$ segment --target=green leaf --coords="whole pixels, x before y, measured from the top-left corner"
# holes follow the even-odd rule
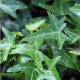
[[[75,51],[68,51],[73,54],[80,55],[80,50],[79,52]]]
[[[19,63],[27,63],[27,62],[32,60],[32,58],[25,55],[19,55],[18,58]]]
[[[67,21],[71,24],[75,25],[79,23],[80,21],[80,17],[78,16],[74,13],[69,10],[68,12],[68,16],[69,16],[71,17],[67,17],[66,20]]]
[[[55,16],[58,16],[65,15],[65,13],[69,8],[70,6],[67,1],[63,0],[53,0],[55,1],[51,4],[53,5],[40,4],[39,3],[40,7],[44,8],[49,11],[53,13],[54,13]]]
[[[72,44],[73,43],[77,41],[80,37],[80,23],[79,23],[76,28],[77,29],[72,29],[66,28],[64,31],[71,39]]]
[[[22,38],[23,34],[20,32],[10,32],[12,33],[18,35],[16,36],[21,36]]]
[[[72,77],[72,79],[70,80],[76,80],[76,79]]]
[[[35,68],[34,63],[32,62],[25,63],[16,65],[8,69],[7,72],[19,72],[20,71],[25,73],[26,77],[26,79],[24,80],[29,80],[33,79],[34,75],[34,73],[33,75],[34,71],[37,71],[38,75],[36,80],[46,79],[53,80],[60,80],[60,79],[55,67],[56,64],[60,58],[60,56],[57,57],[53,59],[49,59],[49,58],[45,56],[44,59],[45,62],[48,68],[48,70],[46,70],[40,71],[39,69]],[[48,65],[48,63],[49,63],[49,64]]]
[[[20,44],[15,46],[17,47],[11,51],[10,54],[17,54],[15,53],[20,54],[24,54],[28,56],[32,57],[32,59],[33,59],[36,66],[41,70],[43,70],[43,68],[41,62],[43,61],[44,57],[43,53],[37,50],[34,46],[26,44]]]
[[[27,6],[20,2],[16,0],[1,0],[0,9],[1,9],[8,14],[15,18],[17,18],[16,11],[16,10],[20,9],[24,9],[28,7]]]
[[[31,80],[33,76],[33,74],[35,67],[33,62],[27,62],[29,63],[25,63],[19,64],[9,68],[7,71],[8,72],[17,72],[22,71],[20,72],[25,72],[26,78],[28,78],[24,80]]]
[[[5,61],[6,60],[11,49],[15,47],[14,41],[15,42],[14,40],[16,39],[16,35],[9,32],[6,28],[2,27],[2,30],[5,36],[5,38],[1,41],[0,42],[0,46],[1,44],[0,48],[2,51],[3,61]]]
[[[46,64],[48,68],[48,70],[43,70],[45,71],[41,72],[38,70],[37,69],[38,75],[38,76],[36,80],[41,80],[45,79],[52,80],[60,80],[60,78],[58,72],[56,70],[55,66],[58,61],[59,61],[60,57],[60,56],[57,57],[53,59],[49,59],[49,58],[45,56],[44,59]]]
[[[61,56],[60,60],[59,60],[58,65],[60,65],[67,68],[68,67],[68,68],[73,68],[73,69],[76,69],[79,70],[79,68],[78,65],[76,63],[73,55],[70,54],[67,50],[67,48],[65,48],[65,46],[60,51],[59,48],[58,48],[55,40],[46,40],[47,44],[51,47],[51,50],[50,51],[52,52],[49,54],[52,55],[52,58],[58,57],[57,56]],[[51,50],[52,50],[52,51]],[[59,70],[60,70],[60,69]],[[61,74],[61,73],[60,74]]]
[[[34,46],[26,44],[17,44],[19,45],[15,45],[15,49],[12,49],[10,53],[11,54],[19,53],[22,54],[29,54],[27,55],[33,54],[33,51],[35,54],[36,50],[34,47]]]
[[[28,24],[25,26],[28,30],[33,31],[35,30],[45,23],[45,20],[42,20],[38,21],[34,23]]]
[[[56,16],[61,16],[65,15],[66,17],[66,15],[70,17],[67,17],[67,21],[69,21],[70,24],[72,20],[74,22],[71,24],[77,24],[80,20],[79,16],[78,16],[71,11],[70,9],[72,5],[73,4],[70,5],[69,1],[71,0],[54,0],[54,2],[50,5],[43,4],[39,4],[40,6],[41,7],[51,12]],[[71,18],[71,21],[68,20],[70,20]],[[73,3],[73,2],[72,1],[72,3]],[[75,17],[74,18],[74,16],[75,16]]]
[[[77,15],[80,16],[80,4],[76,4],[78,5],[74,5],[74,6],[70,8],[71,11]]]
[[[3,65],[2,69],[2,73],[4,73],[6,69],[9,64],[15,57],[16,56],[11,56],[13,57],[9,57],[5,62]]]
[[[38,41],[33,41],[29,42],[29,45],[33,45],[35,48],[36,49],[38,50],[39,48],[40,50],[43,44],[43,40],[36,40]]]
[[[20,80],[24,78],[25,77],[24,74],[20,73],[0,73],[0,74],[1,77],[5,77],[16,78]]]
[[[48,12],[49,17],[50,19],[50,23],[49,27],[43,29],[38,31],[35,33],[31,35],[24,38],[23,37],[23,41],[31,41],[45,39],[53,39],[57,40],[60,50],[61,49],[63,45],[66,40],[69,40],[69,37],[61,31],[66,27],[66,22],[65,24],[61,18],[60,22],[55,16]]]
[[[4,16],[3,18],[3,15],[0,15],[0,18],[2,18],[1,26],[3,25],[9,28],[11,27],[11,31],[12,31],[14,32],[9,32],[5,27],[2,27],[2,30],[4,34],[4,38],[2,38],[1,37],[0,44],[0,61],[2,69],[0,74],[1,76],[1,78],[6,77],[14,78],[18,80],[62,80],[64,76],[63,72],[68,68],[70,68],[76,70],[78,71],[76,72],[80,72],[80,58],[79,60],[80,52],[80,9],[79,11],[80,5],[80,0],[1,0],[0,9],[3,12]],[[18,18],[18,19],[13,20],[15,19],[10,18],[6,13],[15,18],[17,18],[17,14],[16,13],[19,9]],[[26,8],[26,3],[27,3],[29,7],[30,8],[26,10],[27,6]],[[50,11],[47,16],[46,12],[47,10]],[[15,27],[17,32],[14,31],[13,30],[14,26]],[[9,67],[9,68],[6,72],[6,68]],[[19,10],[21,9],[25,9],[25,10]],[[37,12],[39,8],[39,10],[41,11]],[[16,24],[13,26],[14,22]],[[38,7],[41,6],[42,8]],[[73,79],[74,78],[70,79],[73,80]],[[13,25],[9,25],[10,24],[11,24]],[[26,29],[21,29],[24,28]],[[35,16],[34,14],[35,12]],[[2,36],[3,37],[3,33]]]
[[[77,64],[76,64],[72,55],[64,48],[61,50],[60,50],[56,47],[53,46],[52,48],[53,52],[53,55],[54,57],[61,56],[60,60],[59,60],[58,64],[60,64],[64,66],[78,70],[79,70],[79,68]]]
[[[30,35],[30,31],[27,29],[22,29],[22,33],[25,37],[26,36]]]

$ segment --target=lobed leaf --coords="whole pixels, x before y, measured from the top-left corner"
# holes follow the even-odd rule
[[[2,39],[4,40],[0,41],[0,46],[1,44],[0,49],[2,50],[2,54],[3,58],[2,56],[4,62],[6,60],[11,49],[15,47],[15,42],[14,44],[16,37],[16,35],[9,32],[6,28],[2,27],[2,30],[5,36],[6,37]]]
[[[24,63],[16,65],[8,69],[7,72],[17,72],[22,71],[20,72],[25,72],[26,75],[28,80],[31,80],[32,79],[32,75],[35,67],[33,63],[34,62],[27,62],[29,63]]]
[[[64,31],[71,39],[72,44],[73,43],[77,41],[80,37],[80,23],[79,23],[76,28],[77,29],[72,29],[66,28]]]
[[[34,61],[35,65],[41,70],[43,70],[43,68],[41,62],[42,62],[44,58],[44,54],[43,56],[42,52],[38,51],[35,47],[27,44],[20,44],[15,46],[17,47],[11,51],[10,54],[24,54],[31,57]]]
[[[54,15],[48,12],[49,17],[50,19],[50,23],[49,27],[43,29],[38,31],[35,33],[24,38],[23,37],[23,41],[31,41],[38,40],[49,39],[53,39],[57,40],[60,50],[61,49],[64,43],[64,42],[69,40],[69,37],[61,31],[66,27],[66,23],[63,22],[58,20]]]
[[[43,4],[39,4],[39,6],[51,12],[56,16],[59,16],[67,14],[64,12],[68,12],[67,11],[70,7],[69,3],[67,1],[63,0],[54,0],[54,2],[50,5]]]
[[[35,30],[45,23],[45,20],[42,20],[38,21],[34,23],[29,24],[25,26],[28,30],[33,31]]]
[[[80,16],[80,4],[76,4],[78,5],[74,5],[74,6],[70,8],[71,11],[77,15]]]
[[[28,7],[27,6],[20,2],[16,0],[1,0],[0,9],[1,9],[8,14],[15,18],[17,18],[16,11],[16,10],[20,9],[24,9]]]

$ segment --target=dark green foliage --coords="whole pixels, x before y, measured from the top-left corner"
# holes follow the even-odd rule
[[[18,80],[61,80],[65,78],[65,75],[69,76],[69,73],[68,70],[66,74],[65,73],[67,68],[71,69],[72,70],[78,74],[77,77],[80,77],[80,76],[78,76],[80,72],[80,30],[80,1],[76,0],[54,0],[50,5],[49,0],[24,0],[26,1],[20,0],[2,0],[1,2],[0,9],[4,15],[5,20],[2,23],[2,31],[4,35],[4,37],[0,42],[0,62],[2,67],[1,74],[0,72],[1,77],[7,77],[14,78]],[[42,10],[40,14],[45,13],[45,16],[42,15],[42,17],[40,16],[33,18],[35,16],[30,16],[34,14],[37,15],[38,15],[36,8],[37,10],[37,8]],[[12,25],[20,28],[16,31],[12,30],[11,33],[8,29],[11,24]],[[72,80],[76,80],[76,77],[73,76],[71,72],[70,78],[66,79]],[[7,21],[8,15],[7,17],[6,12],[9,16],[13,16],[10,18],[12,19]],[[20,9],[26,9],[21,11]],[[16,11],[20,11],[18,12],[16,14]],[[2,18],[3,16],[1,15],[0,17]],[[12,28],[13,30],[13,27],[10,28],[11,29]],[[46,15],[47,13],[48,15],[48,16]],[[8,25],[8,28],[6,28]],[[27,6],[26,4],[27,1]],[[8,69],[6,68],[9,67]],[[31,13],[30,11],[31,9]],[[17,16],[18,14],[18,18]],[[8,23],[9,21],[9,25]],[[5,26],[4,24],[5,22]],[[24,27],[25,25],[25,29]]]

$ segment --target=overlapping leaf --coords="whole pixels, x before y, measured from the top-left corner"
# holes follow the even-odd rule
[[[80,47],[76,49],[74,49],[69,51],[71,54],[80,55]]]
[[[69,40],[69,37],[61,31],[66,27],[66,23],[64,23],[64,18],[59,21],[55,16],[50,13],[48,13],[50,19],[50,23],[49,27],[43,29],[38,31],[35,33],[31,35],[24,38],[23,37],[23,41],[32,41],[44,39],[53,39],[57,40],[60,50],[61,49],[63,45],[66,40]]]
[[[74,13],[69,10],[68,12],[68,16],[69,16],[71,17],[67,17],[66,21],[67,21],[71,24],[75,25],[79,23],[80,21],[80,17],[78,16]]]
[[[7,72],[17,72],[22,71],[20,72],[25,72],[26,76],[25,80],[30,80],[33,78],[33,74],[35,67],[33,62],[27,62],[29,63],[24,63],[16,65],[8,69]],[[26,79],[26,78],[27,78],[28,79]]]
[[[26,28],[30,30],[30,31],[34,31],[35,30],[45,23],[45,20],[41,20],[39,21],[38,21],[34,23],[26,25]]]
[[[67,17],[67,20],[69,23],[75,24],[78,23],[80,21],[80,17],[78,16],[76,14],[78,14],[79,13],[79,7],[78,10],[76,9],[78,11],[78,13],[75,14],[76,11],[72,11],[74,9],[75,6],[72,7],[72,5],[70,5],[69,1],[71,1],[71,0],[54,0],[54,2],[51,5],[46,5],[46,4],[40,4],[40,7],[44,8],[45,9],[51,12],[56,16],[62,16],[62,15],[65,15],[65,16],[67,15],[70,16],[70,18],[69,17]],[[79,5],[78,5],[79,6]],[[72,8],[71,8],[72,7]],[[75,17],[74,17],[75,16]]]
[[[37,49],[38,50],[39,48],[40,50],[43,45],[43,40],[36,40],[38,41],[33,41],[29,42],[29,44],[34,46],[36,50]],[[37,46],[36,47],[36,45],[37,45]]]
[[[17,47],[11,51],[10,54],[16,54],[16,53],[20,54],[24,54],[29,56],[32,57],[33,61],[34,59],[34,62],[39,69],[42,70],[43,70],[43,68],[41,62],[42,62],[44,58],[44,54],[43,56],[42,52],[38,51],[34,46],[33,44],[33,46],[26,44],[20,44],[15,46]]]
[[[22,38],[23,34],[20,32],[10,32],[12,33],[18,35],[16,36],[21,36]]]
[[[32,60],[32,58],[28,56],[24,55],[19,55],[17,59],[18,59],[19,63],[27,63],[27,62]]]
[[[68,51],[73,54],[80,55],[80,51]]]
[[[20,2],[16,0],[1,0],[0,9],[1,9],[5,12],[11,15],[12,17],[17,18],[16,11],[16,10],[20,9],[24,9],[28,7],[27,6]]]
[[[67,53],[69,52],[65,50],[67,49],[60,50],[56,47],[53,47],[52,51],[53,49],[53,53],[54,57],[59,56],[61,56],[61,58],[58,63],[64,66],[78,70],[79,70],[79,68],[77,64],[75,63],[74,59],[71,54]]]
[[[55,16],[59,16],[64,15],[67,10],[68,10],[70,6],[66,0],[53,0],[55,1],[51,4],[53,5],[40,4],[41,7],[44,8],[49,11],[53,13],[54,13]]]
[[[70,8],[71,11],[77,15],[80,16],[80,4],[78,4]]]
[[[77,41],[80,37],[80,23],[79,23],[76,28],[77,29],[70,29],[68,28],[63,31],[71,38],[71,42],[73,43]]]
[[[54,57],[61,56],[60,60],[59,60],[58,64],[64,66],[64,67],[68,67],[79,70],[79,68],[74,59],[72,55],[67,51],[65,47],[60,50],[59,49],[57,46],[56,41],[54,40],[46,40],[48,46],[49,45],[51,47],[51,51],[52,50],[50,55],[52,55]]]
[[[39,76],[36,76],[35,80],[41,80],[41,79],[44,80],[42,79],[55,80],[60,80],[60,79],[55,67],[56,64],[60,58],[60,56],[53,59],[49,59],[49,58],[45,56],[44,59],[45,62],[48,68],[48,70],[41,71],[38,69],[36,67],[36,70],[34,65],[33,62],[30,62],[16,65],[8,69],[7,72],[17,72],[21,71],[24,72],[26,77],[25,80],[34,80],[33,78],[34,76],[34,71],[37,71],[38,75]],[[36,78],[37,78],[38,79],[36,79]]]
[[[38,76],[36,80],[41,80],[45,79],[52,80],[60,80],[60,78],[57,71],[56,70],[55,66],[58,61],[59,61],[60,57],[60,56],[57,57],[53,59],[49,59],[49,58],[45,56],[44,58],[45,62],[46,66],[47,64],[48,70],[43,70],[45,71],[41,72],[38,70],[37,69],[38,73]]]
[[[4,62],[6,60],[11,49],[15,47],[15,44],[14,44],[16,37],[16,35],[11,33],[5,28],[3,26],[2,30],[5,36],[6,37],[2,39],[4,40],[0,41],[0,49],[2,50],[2,54],[0,54],[4,57],[2,57]]]
[[[49,17],[50,21],[50,24],[45,22],[45,20],[40,20],[44,18],[47,20],[46,22],[49,22],[47,18],[45,17],[39,17],[35,19],[41,21],[35,21],[33,18],[32,21],[34,23],[25,26],[28,29],[23,29],[22,32],[14,32],[10,33],[7,29],[3,27],[2,29],[5,37],[4,39],[0,41],[0,63],[2,63],[2,73],[0,73],[2,77],[8,77],[12,78],[15,77],[16,79],[23,80],[62,80],[63,76],[62,72],[67,68],[71,68],[77,70],[77,72],[80,71],[79,66],[80,66],[79,63],[80,61],[78,56],[80,55],[80,49],[79,45],[80,39],[80,1],[78,0],[50,0],[31,0],[31,4],[29,4],[30,9],[33,16],[33,12],[37,12],[36,11],[37,8],[33,7],[36,6],[37,7],[39,3],[41,3],[40,6],[45,9],[51,12],[51,13],[48,12]],[[12,17],[17,18],[16,11],[19,9],[25,9],[26,7],[24,4],[16,0],[2,0],[1,2],[0,9],[5,12],[12,16]],[[13,65],[13,67],[10,67],[7,71],[7,73],[4,73],[8,64],[11,66]],[[76,48],[73,48],[73,46],[66,45],[68,44],[66,43],[70,44],[70,41]],[[20,38],[23,38],[23,41],[20,40]],[[42,10],[40,11],[44,12],[46,11]],[[25,18],[24,20],[25,24],[26,24]],[[10,58],[7,58],[9,54]],[[73,28],[76,27],[75,29],[70,29]],[[18,36],[16,40],[16,35]],[[65,44],[63,43],[66,41],[67,41]],[[75,45],[79,44],[76,47]],[[70,51],[66,50],[69,49],[70,49]],[[33,10],[31,9],[35,9],[35,11]],[[66,28],[66,24],[67,22],[67,26]],[[56,19],[59,18],[60,20]],[[3,63],[1,62],[6,61]],[[22,16],[25,17],[25,16],[27,15]],[[57,17],[57,18],[55,17],[56,15]],[[66,16],[67,17],[65,17],[62,16]],[[66,22],[66,23],[63,22],[67,21]],[[19,24],[22,25],[22,23]],[[18,21],[21,22],[23,21]],[[30,16],[29,18],[31,18]],[[77,28],[76,26],[77,24]],[[64,44],[64,48],[63,46]],[[15,54],[15,58],[14,56]],[[61,59],[60,57],[61,55]],[[56,71],[58,70],[58,72]],[[59,74],[57,73],[59,72]],[[60,78],[59,76],[60,74]],[[51,14],[52,13],[54,14]],[[24,37],[25,36],[27,37]],[[57,70],[56,69],[57,67]]]

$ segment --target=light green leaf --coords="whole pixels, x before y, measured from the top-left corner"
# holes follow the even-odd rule
[[[45,79],[50,80],[60,80],[60,78],[57,71],[55,67],[56,63],[59,61],[60,57],[60,56],[57,57],[53,59],[49,59],[49,58],[45,56],[45,58],[44,59],[46,64],[48,68],[48,70],[43,70],[45,71],[41,72],[38,70],[37,69],[38,75],[38,76],[36,80],[41,80]]]
[[[39,48],[40,50],[43,44],[43,40],[36,40],[38,41],[33,41],[29,42],[29,44],[34,46],[36,50],[37,49],[38,50]]]
[[[62,19],[60,21],[52,14],[48,12],[49,17],[50,19],[50,23],[49,27],[43,29],[38,31],[35,33],[24,38],[23,37],[23,41],[32,41],[39,40],[43,39],[41,40],[46,39],[53,39],[57,40],[60,50],[61,49],[63,45],[66,40],[69,40],[69,37],[61,31],[66,27],[66,23],[64,23]]]
[[[19,55],[18,57],[18,61],[21,63],[27,63],[27,62],[32,60],[32,58],[25,55]]]
[[[34,23],[28,24],[25,26],[25,27],[31,31],[34,31],[35,30],[45,23],[45,20],[41,20]]]
[[[72,44],[73,43],[77,41],[80,37],[80,23],[79,23],[76,28],[77,29],[72,29],[66,28],[64,31],[71,39]]]
[[[71,11],[77,15],[80,16],[80,4],[76,4],[78,5],[74,5],[74,6],[70,8]]]
[[[32,45],[24,44],[17,44],[19,45],[15,45],[15,49],[12,49],[10,53],[11,54],[19,53],[22,54],[27,54],[28,55],[33,54],[33,51],[35,54],[36,50]]]
[[[68,51],[73,54],[80,55],[80,50],[79,52],[75,51]]]
[[[17,35],[18,36],[22,36],[24,35],[20,32],[10,32]]]
[[[16,41],[14,41],[16,37],[16,35],[9,32],[6,28],[2,27],[2,30],[5,36],[5,38],[1,41],[0,42],[0,48],[3,52],[2,51],[3,60],[5,61],[6,60],[11,49],[15,47],[15,46],[14,42]]]
[[[43,53],[37,50],[34,46],[26,44],[18,44],[20,45],[16,45],[16,48],[12,50],[11,50],[10,54],[17,54],[15,53],[20,54],[24,54],[31,57],[34,61],[35,65],[41,70],[43,70],[43,68],[41,62],[43,61],[44,57]]]
[[[27,79],[24,80],[31,80],[33,76],[33,74],[35,67],[33,62],[27,62],[29,63],[25,63],[19,64],[9,68],[7,71],[8,72],[19,72],[20,71],[25,73]]]
[[[12,17],[17,18],[16,11],[16,10],[20,9],[24,9],[28,7],[27,6],[20,2],[16,0],[1,0],[0,9],[1,9],[5,12],[11,15]]]
[[[46,70],[40,71],[39,69],[35,68],[34,63],[32,62],[25,63],[16,65],[8,69],[7,72],[19,72],[20,71],[25,73],[26,77],[26,79],[24,80],[33,80],[34,75],[34,71],[37,71],[38,75],[39,76],[35,76],[38,78],[34,80],[41,80],[45,79],[52,80],[60,80],[58,73],[56,70],[55,66],[58,61],[60,58],[60,56],[57,57],[53,59],[49,59],[49,58],[45,56],[44,59],[45,62],[48,68],[48,70]],[[48,63],[49,63],[49,64],[48,65]]]
[[[68,16],[69,16],[71,17],[67,17],[66,20],[68,22],[71,24],[75,25],[79,23],[80,21],[80,17],[78,16],[74,13],[69,10],[68,12]]]

